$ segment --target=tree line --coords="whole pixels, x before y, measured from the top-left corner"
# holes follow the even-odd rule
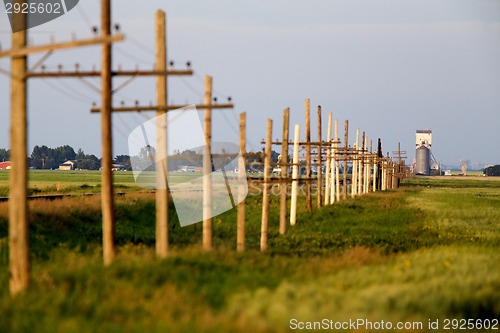
[[[92,154],[87,154],[80,148],[75,152],[74,148],[68,145],[60,146],[55,148],[51,148],[44,145],[40,146],[36,145],[33,149],[31,155],[27,157],[29,167],[33,169],[44,169],[48,170],[53,169],[58,169],[60,165],[69,160],[75,163],[74,166],[76,169],[91,170],[99,170],[101,166],[101,159]],[[122,165],[127,169],[130,169],[130,157],[127,155],[116,155],[114,163]],[[0,148],[0,162],[8,161],[10,157],[10,150]]]

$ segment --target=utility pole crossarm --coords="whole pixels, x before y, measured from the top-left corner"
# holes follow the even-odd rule
[[[111,74],[113,76],[186,76],[193,75],[193,72],[190,68],[185,70],[168,70],[164,71],[158,70],[138,70],[112,71]],[[69,77],[100,77],[102,72],[93,70],[91,71],[67,71],[45,72],[44,71],[32,73],[29,74],[28,77],[33,78],[47,78],[56,77],[60,78]]]
[[[122,107],[112,108],[111,112],[132,112],[153,111],[170,111],[180,109],[189,105],[169,105],[167,106],[140,106]],[[230,109],[234,108],[234,104],[230,103],[225,104],[212,104],[208,105],[204,104],[193,104],[199,109]],[[102,112],[100,108],[95,107],[91,109],[91,113],[97,113]]]
[[[113,36],[102,36],[84,40],[58,43],[36,46],[27,47],[23,48],[17,48],[9,50],[4,51],[0,51],[0,58],[5,57],[12,57],[25,56],[30,54],[56,50],[63,49],[68,49],[78,47],[88,46],[102,44],[109,44],[115,42],[122,41],[126,38],[122,34],[118,34]]]

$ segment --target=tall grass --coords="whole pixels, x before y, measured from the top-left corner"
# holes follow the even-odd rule
[[[279,201],[271,196],[269,249],[267,253],[259,253],[261,197],[247,197],[247,252],[236,253],[236,211],[232,210],[213,218],[215,251],[207,253],[201,250],[201,224],[180,228],[172,204],[169,231],[171,255],[163,261],[154,257],[155,207],[154,194],[145,192],[129,194],[116,198],[116,240],[119,252],[116,262],[104,269],[101,262],[101,221],[99,197],[74,197],[51,202],[30,201],[30,241],[32,260],[32,285],[27,292],[11,300],[8,294],[8,272],[6,263],[0,266],[0,332],[144,332],[220,332],[225,331],[260,332],[286,332],[290,318],[306,321],[322,319],[345,320],[360,318],[389,321],[406,320],[425,321],[440,318],[492,318],[500,316],[500,281],[499,254],[500,188],[472,186],[468,188],[419,186],[365,196],[306,213],[303,198],[299,199],[298,223],[285,235],[279,235]],[[7,239],[7,203],[0,203],[0,255],[2,241]]]

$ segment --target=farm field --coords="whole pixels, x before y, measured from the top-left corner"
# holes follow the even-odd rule
[[[267,253],[259,253],[261,196],[247,197],[247,252],[236,253],[236,210],[214,218],[214,251],[205,254],[201,249],[201,224],[180,228],[172,204],[170,236],[171,256],[163,261],[154,257],[154,194],[136,189],[131,173],[115,173],[115,181],[126,189],[127,195],[117,197],[116,241],[120,250],[117,261],[105,269],[101,262],[100,198],[79,196],[48,202],[38,200],[30,202],[30,242],[32,261],[32,284],[29,290],[12,300],[8,294],[7,203],[0,203],[0,286],[0,332],[287,332],[313,321],[332,320],[332,323],[365,320],[365,325],[330,331],[370,332],[366,322],[409,325],[405,332],[445,332],[456,331],[447,319],[473,319],[475,324],[500,319],[500,183],[492,179],[461,179],[468,177],[426,178],[407,179],[399,190],[374,193],[314,210],[312,214],[305,212],[303,198],[299,198],[297,224],[285,235],[278,235],[279,197],[271,196],[269,248]],[[80,191],[98,188],[99,173],[58,176],[61,187]],[[53,174],[30,173],[31,185],[42,190],[54,185]],[[4,173],[0,173],[0,186],[6,186]],[[429,329],[429,321],[438,323],[438,329]]]

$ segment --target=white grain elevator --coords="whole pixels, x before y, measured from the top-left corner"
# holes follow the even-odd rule
[[[416,130],[416,158],[415,175],[429,175],[430,173],[431,152],[432,144],[432,130]]]

